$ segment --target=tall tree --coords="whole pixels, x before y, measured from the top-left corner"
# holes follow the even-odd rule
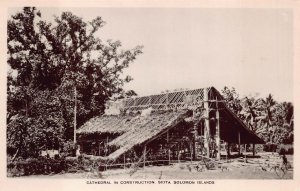
[[[239,116],[240,116],[240,112],[242,111],[241,99],[240,101],[239,95],[233,87],[231,89],[225,86],[223,90],[221,91],[224,98],[225,98],[226,102],[226,103],[230,109]]]
[[[258,135],[258,136],[262,137],[262,134],[265,132],[260,130],[262,125],[260,122],[262,122],[259,120],[261,112],[260,107],[260,102],[258,99],[245,97],[243,100],[243,110],[244,120],[248,125],[252,131]],[[253,155],[255,155],[255,143],[254,145],[253,143],[252,148]]]
[[[63,140],[73,139],[73,129],[75,116],[77,120],[77,126],[79,126],[91,117],[102,114],[105,108],[104,103],[113,96],[124,95],[123,85],[131,81],[132,77],[123,75],[123,70],[129,66],[142,52],[142,45],[129,50],[123,50],[121,42],[112,40],[104,41],[96,37],[96,33],[106,24],[100,16],[88,22],[70,12],[64,12],[52,22],[42,20],[42,13],[33,7],[25,7],[22,12],[17,13],[8,20],[8,35],[7,39],[8,49],[8,63],[13,72],[8,77],[8,112],[7,119],[8,137],[11,141],[9,147],[20,150],[21,146],[29,148],[26,144],[21,144],[20,137],[27,136],[29,131],[40,132],[41,136],[56,137],[59,131]],[[54,140],[41,141],[41,145],[53,145]],[[26,126],[26,131],[17,131],[23,136],[15,136],[16,129],[24,129]],[[34,142],[34,138],[29,136],[27,142]],[[74,117],[74,107],[76,102],[77,113]],[[34,124],[25,125],[29,121]]]
[[[268,132],[269,140],[270,143],[273,143],[274,134],[276,130],[276,126],[274,126],[274,119],[273,115],[275,111],[275,107],[276,103],[271,94],[270,94],[264,99],[260,99],[262,104],[261,105],[263,112],[262,116],[261,116],[263,121],[264,121],[266,132]]]
[[[293,104],[289,102],[281,102],[283,103],[278,103],[273,107],[275,107],[273,115],[273,125],[275,126],[274,131],[275,129],[273,136],[273,142],[279,144],[292,144],[294,140],[293,139],[294,134],[293,132],[294,130],[293,125]]]

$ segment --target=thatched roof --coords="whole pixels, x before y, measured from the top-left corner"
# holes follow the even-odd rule
[[[255,143],[262,144],[265,142],[251,131],[243,121],[239,119],[237,115],[230,110],[221,94],[215,89],[215,88],[212,87],[206,88],[176,92],[162,94],[128,99],[121,101],[122,103],[123,113],[116,115],[105,115],[93,118],[84,124],[81,128],[77,130],[77,134],[108,133],[117,133],[120,135],[107,144],[120,148],[112,153],[106,158],[110,159],[114,159],[126,152],[136,145],[143,144],[154,139],[166,131],[166,130],[175,126],[186,118],[190,113],[188,109],[202,107],[204,102],[209,102],[209,107],[211,111],[218,109],[220,111],[221,121],[221,137],[229,142],[234,143],[238,143],[237,133],[240,132],[241,143]],[[148,109],[146,108],[151,108],[155,111],[149,115],[144,116],[139,114],[131,114],[135,112],[142,112]]]
[[[152,139],[158,135],[163,133],[167,130],[175,126],[184,120],[184,118],[188,117],[188,111],[181,111],[179,112],[175,112],[155,113],[145,117],[140,117],[136,119],[138,119],[135,123],[136,125],[131,127],[128,131],[115,139],[108,144],[111,145],[120,146],[120,149],[108,156],[111,158],[115,158],[135,146],[143,143]]]
[[[130,115],[124,116],[115,116],[117,115],[111,116],[104,115],[102,116],[96,117],[91,119],[84,124],[81,128],[77,130],[77,134],[83,134],[102,133],[124,133],[128,131],[128,129],[134,125],[137,119],[136,117]]]
[[[126,132],[109,143],[110,145],[114,145],[119,146],[139,144],[151,138],[172,125],[176,125],[180,120],[183,120],[183,116],[187,116],[187,111],[173,112],[166,112],[168,111],[161,113],[154,113],[145,117],[139,116],[130,120],[134,121],[127,127],[127,132]],[[174,123],[175,120],[177,123]]]
[[[108,143],[112,146],[117,146],[119,149],[112,153],[106,158],[110,159],[114,159],[122,154],[136,145],[142,144],[163,133],[167,130],[175,126],[186,118],[190,116],[192,113],[186,110],[182,110],[177,112],[167,111],[154,112],[149,115],[143,116],[139,115],[133,116],[103,116],[95,118],[89,121],[85,124],[78,130],[77,129],[77,134],[102,133],[106,133],[108,132],[113,133],[117,132],[122,134],[115,139]]]

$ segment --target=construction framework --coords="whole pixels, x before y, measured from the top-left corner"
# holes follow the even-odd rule
[[[222,143],[226,143],[226,147],[229,152],[230,145],[234,144],[238,145],[238,151],[241,152],[240,144],[264,144],[264,141],[252,132],[249,129],[228,107],[224,99],[218,91],[213,87],[199,89],[173,92],[156,95],[125,99],[110,105],[117,113],[109,115],[100,116],[90,120],[79,129],[77,130],[78,142],[82,152],[99,156],[103,160],[125,165],[134,161],[143,161],[144,166],[148,161],[164,161],[169,164],[172,160],[197,160],[201,157],[213,158],[220,160]],[[144,114],[146,110],[149,114]]]

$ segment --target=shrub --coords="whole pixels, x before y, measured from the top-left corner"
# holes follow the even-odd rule
[[[18,176],[25,176],[29,175],[46,174],[59,173],[66,169],[65,162],[66,161],[62,158],[54,159],[44,157],[41,157],[37,158],[29,158],[25,160],[18,161],[12,162],[8,162],[7,166],[7,170],[8,172],[7,176],[13,176],[11,177]]]
[[[264,145],[263,150],[267,152],[276,152],[278,145],[273,143],[268,143]]]
[[[294,154],[294,149],[292,148],[288,148],[286,155],[287,154]]]
[[[290,155],[294,153],[293,146],[294,145],[283,145],[283,144],[279,146],[277,150],[277,151],[280,155],[285,154]]]
[[[34,158],[30,158],[25,160],[13,161],[9,161],[7,164],[7,177],[23,176],[34,175],[39,175],[44,174],[44,175],[61,173],[66,172],[72,173],[83,172],[88,172],[94,170],[98,171],[99,163],[100,161],[95,160],[86,158],[82,154],[78,157],[57,157],[53,159],[45,157]]]
[[[70,141],[68,141],[64,143],[62,149],[62,155],[65,156],[75,156],[76,154],[76,144],[75,146],[74,142]]]

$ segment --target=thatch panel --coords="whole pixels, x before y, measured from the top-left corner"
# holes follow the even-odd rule
[[[134,117],[132,116],[102,116],[100,117],[96,117],[92,119],[87,122],[79,129],[77,131],[78,134],[99,133],[122,133],[126,131],[127,130],[126,125],[127,125],[126,122],[132,118]]]
[[[138,122],[135,123],[137,124],[131,128],[133,129],[123,134],[112,141],[108,144],[122,147],[129,144],[130,145],[134,144],[132,145],[140,144],[146,140],[151,138],[163,130],[171,123],[178,118],[178,116],[182,115],[182,112],[172,113],[174,112],[167,112],[163,114],[155,114],[148,116],[144,117],[140,117]]]
[[[126,131],[126,127],[124,127],[124,125],[127,121],[128,119],[129,121],[130,116],[128,117],[121,117],[119,120],[117,117],[113,116],[113,120],[110,120],[112,121],[107,123],[102,127],[104,127],[104,131],[109,132],[115,131],[120,132],[124,132]]]
[[[121,147],[107,157],[109,159],[114,159],[118,157],[128,150],[129,150],[135,146],[142,144],[151,139],[159,135],[168,129],[173,127],[180,123],[184,118],[188,116],[188,111],[182,111],[180,112],[167,112],[158,114],[154,114],[144,117],[135,118],[138,119],[133,127],[132,125],[132,130],[126,132],[110,142],[109,141],[109,145],[114,146]]]

